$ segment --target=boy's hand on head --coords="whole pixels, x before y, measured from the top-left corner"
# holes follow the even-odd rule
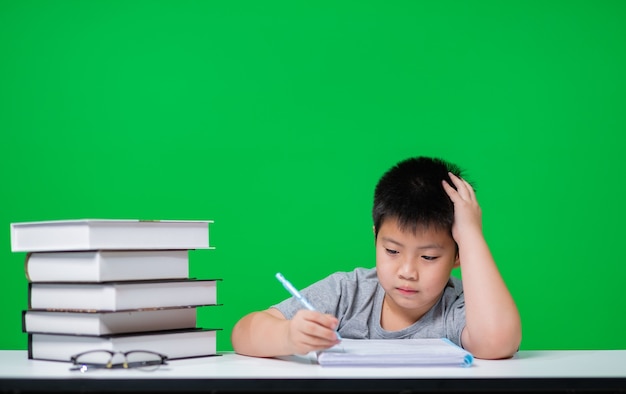
[[[519,348],[521,337],[521,321],[518,309],[499,272],[482,232],[482,223],[481,210],[474,191],[470,184],[464,180],[449,173],[450,178],[456,189],[444,180],[441,184],[454,205],[454,222],[452,228],[452,235],[458,246],[458,261],[463,271],[463,288],[466,312],[466,324],[460,337],[463,347],[474,354],[477,358],[494,359],[511,357]]]
[[[454,205],[454,214],[455,218],[452,230],[452,234],[457,244],[463,236],[473,231],[477,231],[482,234],[482,214],[480,206],[476,198],[475,192],[470,184],[466,181],[458,177],[451,173],[449,175],[456,188],[456,190],[444,180],[442,181],[443,187],[450,198]]]
[[[305,354],[312,351],[327,349],[339,343],[335,329],[338,324],[337,318],[329,314],[324,314],[320,312],[303,309],[297,312],[295,316],[290,320],[287,339],[292,354]]]

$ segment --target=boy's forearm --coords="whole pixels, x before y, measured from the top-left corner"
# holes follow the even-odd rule
[[[504,358],[512,356],[518,348],[521,340],[521,323],[519,313],[514,301],[496,266],[495,262],[482,234],[474,234],[473,238],[465,238],[459,248],[466,308],[466,329],[463,335],[464,346],[478,358]]]
[[[258,357],[271,357],[285,355],[290,353],[284,349],[288,320],[280,319],[272,315],[266,311],[257,311],[249,314],[243,317],[233,328],[231,339],[234,351],[240,354]]]

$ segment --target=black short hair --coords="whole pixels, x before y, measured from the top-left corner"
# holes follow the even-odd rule
[[[401,229],[416,232],[418,228],[426,228],[431,227],[441,230],[451,231],[454,218],[454,209],[453,204],[443,188],[441,180],[446,180],[452,187],[456,188],[450,179],[448,171],[462,178],[461,169],[456,165],[441,159],[422,156],[406,159],[398,163],[386,172],[380,179],[375,189],[372,213],[376,238],[384,219],[396,218]]]

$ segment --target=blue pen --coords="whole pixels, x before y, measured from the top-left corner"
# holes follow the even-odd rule
[[[304,296],[280,273],[276,273],[276,277],[282,284],[289,293],[297,299],[309,310],[316,311],[316,310]],[[342,339],[339,333],[336,331],[337,339],[341,340]]]

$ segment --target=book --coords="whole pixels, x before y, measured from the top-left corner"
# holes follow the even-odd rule
[[[31,252],[26,255],[25,264],[25,272],[28,280],[32,282],[99,282],[137,280],[173,279],[187,278],[189,274],[188,250],[139,250],[135,251],[105,250],[97,251],[40,252]]]
[[[209,242],[209,225],[213,221],[188,221],[160,220],[156,221],[138,220],[94,219],[81,219],[79,220],[65,220],[11,223],[11,248],[13,252],[61,251],[100,250],[106,249],[110,250],[183,249],[210,249]]]
[[[36,360],[65,361],[69,362],[72,355],[91,350],[102,349],[116,351],[141,350],[154,351],[165,355],[170,359],[175,359],[210,356],[217,355],[217,329],[210,329],[195,328],[184,330],[160,331],[113,335],[97,336],[58,334],[28,334],[28,358]]]
[[[112,312],[108,311],[103,312],[91,311],[76,312],[66,311],[25,310],[22,315],[22,331],[28,333],[70,334],[79,335],[106,335],[148,331],[159,331],[195,328],[197,323],[196,307],[183,307],[179,308],[166,308],[139,310],[121,311]]]
[[[346,367],[363,366],[390,367],[433,366],[460,366],[467,367],[472,365],[474,358],[472,354],[445,338],[430,338],[426,339],[405,339],[367,340],[344,339],[337,345],[327,350],[316,352],[315,356],[319,365],[324,366]]]
[[[87,283],[32,282],[28,283],[28,309],[66,310],[119,311],[125,310],[172,307],[195,305],[215,305],[217,301],[217,279],[180,279],[172,280],[138,281]]]

